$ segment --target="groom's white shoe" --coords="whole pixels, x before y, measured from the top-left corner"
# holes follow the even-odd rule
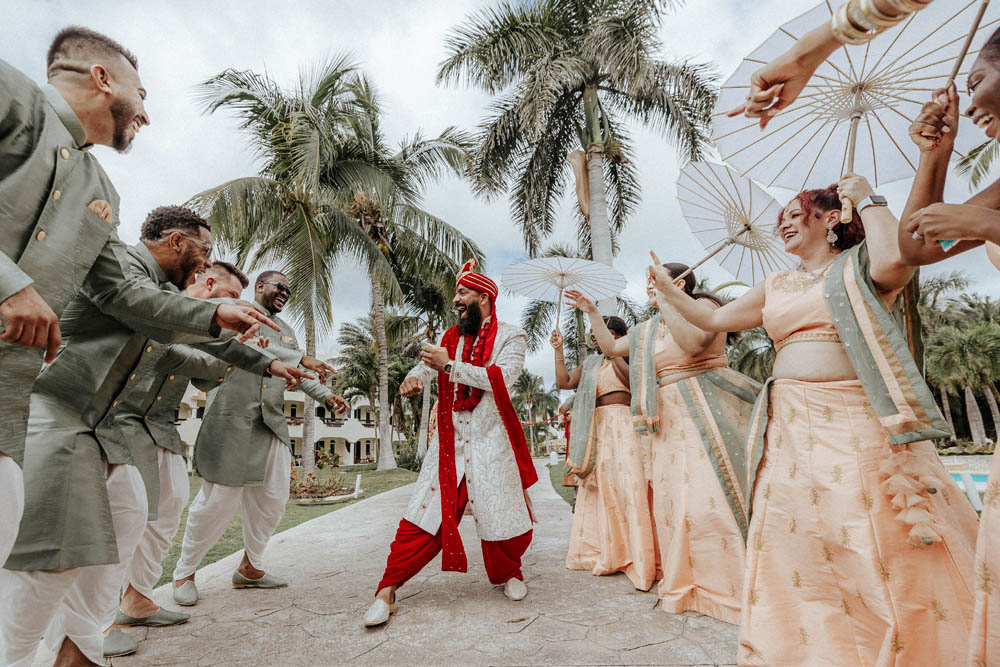
[[[528,593],[526,585],[522,580],[515,578],[510,578],[504,585],[504,593],[511,601],[519,601],[524,599]]]
[[[396,603],[390,605],[380,599],[376,599],[365,615],[363,623],[364,627],[374,627],[386,623],[392,614],[396,613],[398,607]]]

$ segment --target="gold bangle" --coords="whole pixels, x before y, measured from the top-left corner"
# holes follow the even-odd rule
[[[883,30],[894,26],[908,18],[909,14],[900,14],[896,16],[891,16],[883,13],[877,8],[872,0],[859,0],[858,11],[864,18],[862,19],[869,25],[880,32]]]
[[[897,12],[908,14],[919,11],[927,7],[933,0],[886,0]]]
[[[847,13],[849,3],[845,3],[836,10],[831,19],[831,30],[835,38],[842,43],[856,45],[865,44],[875,37],[879,33],[867,33],[855,27],[848,18]]]

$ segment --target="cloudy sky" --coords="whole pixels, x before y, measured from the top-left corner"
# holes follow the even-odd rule
[[[129,155],[119,155],[106,148],[95,149],[122,196],[120,236],[127,242],[136,242],[142,218],[155,206],[184,202],[194,194],[232,178],[255,173],[254,159],[231,116],[200,114],[192,98],[195,85],[228,67],[263,71],[292,87],[299,71],[343,52],[352,53],[382,92],[387,108],[386,134],[396,140],[420,130],[433,135],[450,125],[472,129],[483,115],[489,100],[479,92],[457,87],[442,88],[434,85],[435,70],[444,57],[444,37],[453,26],[488,3],[474,0],[339,0],[335,2],[312,0],[213,2],[183,0],[142,2],[6,0],[4,13],[17,19],[6,23],[0,56],[39,82],[44,79],[44,56],[50,39],[65,24],[83,24],[120,40],[138,55],[152,126],[143,129]],[[629,279],[628,293],[636,299],[642,296],[643,270],[651,246],[661,258],[692,263],[704,253],[681,216],[674,185],[680,165],[674,146],[655,134],[634,127],[635,154],[629,156],[639,169],[644,201],[620,240],[622,251],[615,264]],[[815,0],[694,0],[664,21],[664,58],[714,62],[723,79],[780,24],[811,8]],[[504,267],[525,256],[505,199],[489,203],[475,199],[464,182],[450,179],[429,189],[425,207],[478,241],[485,251],[489,272],[498,278]],[[352,320],[369,311],[367,285],[347,266],[336,277],[334,308],[337,321]],[[937,266],[933,271],[963,269],[975,280],[974,289],[1000,296],[1000,284],[981,249]],[[574,225],[570,200],[565,200],[554,240],[572,240]],[[517,322],[524,301],[506,294],[499,302],[501,318]],[[550,351],[529,358],[528,369],[553,381]],[[906,182],[884,189],[897,214],[906,200]],[[732,279],[720,266],[706,265],[712,285]],[[966,186],[953,178],[951,199],[964,197]],[[335,353],[334,335],[320,345],[320,352]]]

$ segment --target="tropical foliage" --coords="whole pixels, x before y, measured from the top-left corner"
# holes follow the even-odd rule
[[[584,233],[592,246],[594,260],[611,265],[613,248],[612,230],[620,230],[640,198],[635,168],[627,157],[633,150],[625,122],[648,126],[673,140],[686,158],[699,158],[707,144],[709,119],[715,100],[712,74],[707,66],[686,62],[668,62],[657,55],[663,50],[659,35],[665,10],[679,3],[660,0],[604,0],[596,2],[573,0],[530,0],[526,3],[507,1],[473,15],[452,31],[446,42],[447,55],[438,72],[438,82],[470,84],[494,96],[489,117],[482,122],[472,156],[471,174],[476,191],[491,196],[510,191],[513,220],[522,232],[526,249],[534,256],[554,227],[558,202],[565,193],[571,172],[566,155],[578,150],[581,203],[590,213]]]
[[[532,452],[547,439],[548,428],[545,422],[554,416],[560,404],[559,391],[554,388],[546,388],[542,377],[524,370],[515,383],[511,395],[512,402],[524,427]]]

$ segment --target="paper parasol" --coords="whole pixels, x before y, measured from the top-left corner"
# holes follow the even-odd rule
[[[564,290],[569,288],[578,289],[596,301],[601,299],[619,295],[626,285],[626,281],[623,275],[613,268],[601,263],[578,258],[556,257],[546,257],[526,260],[508,267],[502,274],[501,281],[505,287],[516,294],[540,301],[557,303],[557,329],[561,315],[562,297]]]
[[[727,118],[724,111],[740,105],[748,92],[752,72],[789,49],[806,31],[830,19],[835,3],[825,2],[783,26],[747,57],[722,87],[714,119],[714,138],[722,159],[741,173],[766,185],[799,190],[822,187],[837,181],[844,172],[854,170],[869,176],[875,186],[913,176],[919,159],[919,149],[909,138],[908,127],[935,90],[945,87],[953,74],[964,74],[955,65],[959,58],[967,69],[978,50],[973,48],[964,58],[963,47],[974,39],[977,48],[998,22],[997,11],[988,11],[970,39],[970,29],[986,3],[977,0],[939,0],[866,44],[840,48],[821,65],[796,101],[760,132],[757,120],[743,117]],[[970,120],[962,119],[955,150],[961,156],[979,141]]]
[[[710,253],[690,268],[691,272],[713,256],[722,255],[716,260],[739,281],[754,284],[772,271],[792,268],[795,264],[792,257],[785,252],[781,241],[773,231],[782,206],[756,184],[726,166],[705,162],[690,162],[681,170],[677,183],[677,194],[683,214],[693,233]]]

